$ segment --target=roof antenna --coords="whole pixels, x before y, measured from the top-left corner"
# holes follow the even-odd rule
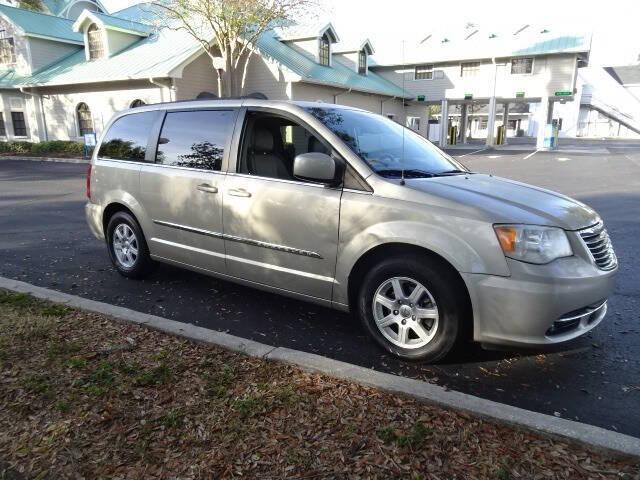
[[[402,140],[401,169],[401,178],[400,185],[403,186],[405,185],[405,129],[406,127],[401,125],[402,129]],[[405,87],[406,71],[403,71],[402,78],[402,86],[403,96],[402,100],[403,106],[403,120],[406,125],[406,118]],[[403,38],[402,45],[402,64],[405,65],[405,41]]]

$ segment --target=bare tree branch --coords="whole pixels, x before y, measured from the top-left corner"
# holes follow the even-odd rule
[[[227,96],[239,96],[244,88],[249,62],[261,36],[274,27],[297,18],[302,18],[318,5],[316,0],[157,0],[154,4],[161,13],[161,22],[164,27],[179,31],[184,31],[194,39],[211,59],[213,67],[224,65],[224,72],[217,71],[219,94]]]

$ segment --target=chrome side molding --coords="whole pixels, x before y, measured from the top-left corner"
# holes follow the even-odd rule
[[[321,259],[323,258],[319,253],[312,251],[300,249],[293,247],[282,245],[256,240],[226,234],[187,226],[159,220],[153,220],[154,224],[211,237],[260,247],[297,255],[313,258]]]

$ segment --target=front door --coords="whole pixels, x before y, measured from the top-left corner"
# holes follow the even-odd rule
[[[224,273],[225,267],[222,215],[222,193],[225,181],[224,167],[225,155],[229,148],[234,123],[237,112],[229,109],[199,109],[167,111],[161,128],[154,163],[144,164],[140,174],[141,203],[151,221],[151,235],[147,234],[150,250],[152,255],[210,271]]]
[[[268,113],[249,111],[246,116],[236,170],[227,176],[224,189],[224,226],[228,273],[236,277],[321,299],[330,299],[334,280],[338,235],[341,189],[297,180],[292,176],[294,155],[311,151],[320,151],[327,148],[310,131],[290,119]]]

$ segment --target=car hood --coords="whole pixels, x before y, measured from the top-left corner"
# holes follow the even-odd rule
[[[578,201],[559,193],[507,179],[483,174],[469,174],[438,177],[427,179],[408,179],[405,184],[410,188],[480,210],[494,223],[518,223],[556,226],[569,230],[577,230],[593,225],[599,221],[599,216],[593,209]]]

